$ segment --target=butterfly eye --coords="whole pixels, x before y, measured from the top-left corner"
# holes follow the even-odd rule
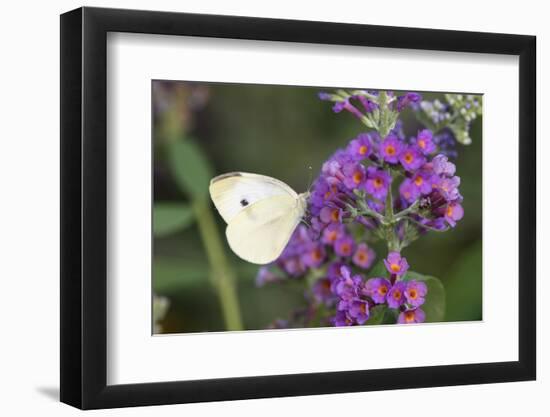
[[[241,206],[245,207],[246,206],[250,203],[245,199],[242,199],[240,202]]]

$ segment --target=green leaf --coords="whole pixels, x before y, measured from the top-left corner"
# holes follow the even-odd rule
[[[446,288],[449,294],[452,294],[448,301],[446,319],[450,321],[482,320],[482,242],[480,240],[462,252],[460,254],[449,270],[453,272],[446,278]]]
[[[163,295],[169,295],[177,294],[192,288],[204,287],[210,290],[211,286],[210,277],[211,272],[206,259],[194,257],[193,259],[183,257],[155,256],[153,264],[153,289],[155,293]],[[237,265],[231,265],[231,268],[236,271],[237,279],[242,280],[246,280],[246,288],[254,288],[253,283],[258,269],[257,265],[239,262]],[[297,279],[296,284],[302,284]]]
[[[388,308],[386,310],[382,321],[381,324],[394,324],[397,322],[398,312],[396,309],[392,309]]]
[[[192,209],[189,205],[182,203],[155,203],[153,210],[153,231],[155,237],[163,237],[176,232],[182,230],[191,225],[194,219],[194,213]]]
[[[386,305],[378,305],[370,309],[369,313],[369,318],[367,322],[364,324],[369,325],[375,325],[380,324],[383,322],[387,308]]]
[[[206,263],[198,262],[187,262],[177,259],[165,257],[155,257],[153,264],[153,289],[156,293],[166,295],[182,289],[200,285],[209,285],[209,270]]]
[[[426,315],[426,322],[439,322],[443,321],[445,317],[446,299],[445,290],[443,285],[440,280],[434,277],[420,274],[409,270],[403,278],[403,281],[416,280],[425,282],[428,288],[428,292],[426,296],[426,301],[421,307]]]
[[[184,140],[174,141],[169,143],[167,148],[170,167],[176,181],[181,190],[187,193],[194,198],[206,198],[208,195],[208,190],[210,181],[213,176],[213,171],[208,160],[199,147],[195,144],[193,140],[187,138]]]
[[[388,272],[384,264],[382,259],[375,264],[371,270],[370,270],[368,275],[371,277],[387,277]]]

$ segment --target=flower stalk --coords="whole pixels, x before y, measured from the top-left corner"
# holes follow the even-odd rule
[[[236,277],[225,255],[225,252],[219,235],[211,208],[207,201],[203,199],[196,199],[193,203],[193,209],[195,213],[199,230],[206,252],[210,267],[210,280],[217,293],[219,299],[222,312],[227,330],[243,330],[243,326],[240,311],[236,288]]]

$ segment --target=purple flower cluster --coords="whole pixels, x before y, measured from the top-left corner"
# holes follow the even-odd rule
[[[273,264],[260,268],[257,277],[257,285],[301,278],[307,283],[306,298],[310,304],[308,317],[315,317],[321,311],[327,313],[319,323],[331,323],[336,326],[361,325],[368,321],[374,308],[382,306],[394,312],[394,323],[420,323],[426,319],[421,306],[425,300],[427,289],[425,282],[405,279],[410,264],[401,255],[401,250],[427,231],[443,231],[455,226],[464,215],[456,167],[450,160],[446,140],[427,129],[420,130],[412,139],[406,137],[397,115],[408,106],[417,106],[421,99],[420,95],[411,92],[396,97],[392,92],[384,93],[360,90],[351,94],[341,91],[334,94],[320,93],[320,99],[334,102],[333,111],[338,112],[345,110],[352,113],[373,130],[360,134],[326,160],[313,184],[308,201],[307,225],[299,225],[281,255]],[[377,239],[384,241],[388,248],[388,254],[367,280],[376,257],[371,242]],[[385,267],[387,274],[378,272]]]
[[[436,139],[442,142],[441,151],[449,156],[453,155],[456,156],[456,151],[453,149],[456,142],[466,145],[471,144],[470,129],[473,121],[482,114],[482,108],[481,97],[472,95],[454,94],[444,94],[445,102],[436,99],[432,101],[421,101],[413,103],[411,107],[415,110],[415,115],[420,122],[437,133]]]
[[[312,218],[312,226],[299,225],[296,229],[288,244],[279,258],[275,261],[275,265],[269,265],[260,268],[256,277],[256,282],[258,286],[270,283],[279,282],[284,279],[283,275],[293,278],[298,278],[302,277],[312,270],[319,270],[327,266],[329,262],[333,262],[328,268],[327,276],[316,280],[312,288],[313,295],[318,302],[332,304],[335,298],[330,289],[337,270],[335,265],[353,267],[363,270],[368,270],[373,265],[376,255],[374,251],[367,243],[359,241],[352,236],[348,227],[341,222],[338,213],[334,210],[328,215],[327,223],[320,222],[321,215],[317,218]]]
[[[404,281],[400,280],[408,270],[408,264],[406,259],[396,252],[390,252],[384,263],[391,278],[379,277],[374,277],[365,281],[360,274],[353,275],[349,267],[341,266],[332,273],[331,280],[331,291],[336,297],[336,313],[332,320],[334,326],[344,326],[361,325],[367,322],[370,316],[370,312],[375,306],[383,305],[398,312],[397,322],[405,324],[414,323],[422,323],[425,319],[425,315],[420,306],[424,303],[428,288],[424,282],[414,280]]]
[[[454,175],[456,168],[454,164],[448,160],[447,156],[438,153],[433,159],[425,161],[415,170],[408,171],[399,187],[399,192],[401,199],[401,207],[408,207],[417,201],[424,209],[411,218],[420,224],[438,230],[445,230],[448,226],[454,227],[457,221],[462,219],[464,212],[461,203],[463,199],[459,191],[460,177]],[[418,138],[425,131],[419,133]],[[431,133],[429,136],[431,141]]]
[[[361,134],[350,142],[346,148],[336,151],[323,165],[320,176],[315,181],[310,199],[309,207],[313,226],[321,235],[326,243],[332,243],[331,238],[338,240],[334,248],[340,256],[349,256],[352,249],[351,238],[344,236],[341,225],[347,222],[359,223],[368,228],[376,227],[376,218],[365,216],[354,216],[349,207],[360,207],[362,203],[369,209],[380,214],[385,210],[386,198],[394,179],[399,176],[404,177],[399,186],[399,199],[395,199],[395,209],[405,209],[415,204],[424,208],[411,214],[410,218],[422,231],[427,228],[441,230],[454,226],[463,217],[462,198],[459,192],[460,178],[455,175],[456,166],[443,154],[435,154],[437,146],[430,130],[419,131],[417,136],[408,141],[394,130],[382,140],[377,134]]]
[[[336,113],[341,113],[344,109],[359,119],[363,119],[366,114],[370,114],[380,106],[375,101],[379,95],[379,91],[359,91],[353,94],[348,94],[342,91],[333,94],[324,92],[320,92],[318,96],[321,100],[328,101],[332,101],[334,104],[332,109]],[[389,106],[393,110],[399,112],[403,111],[406,107],[416,105],[422,100],[422,96],[418,93],[410,92],[404,94],[396,97],[393,92],[388,92],[388,97],[392,99]]]

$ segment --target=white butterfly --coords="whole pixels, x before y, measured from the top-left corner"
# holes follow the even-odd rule
[[[211,197],[218,211],[227,224],[226,235],[230,247],[239,257],[249,262],[257,264],[267,264],[277,259],[284,249],[295,229],[301,220],[306,210],[309,192],[298,194],[285,183],[274,178],[257,174],[238,172],[234,172],[217,176],[211,180],[209,189]]]

